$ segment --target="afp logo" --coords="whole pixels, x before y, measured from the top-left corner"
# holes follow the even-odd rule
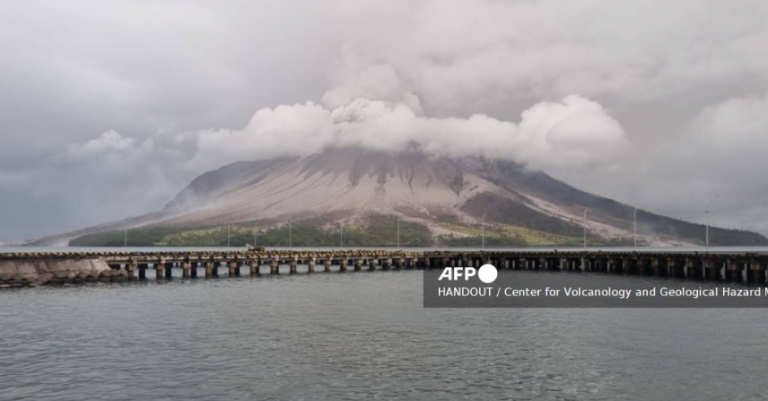
[[[446,267],[437,280],[440,281],[445,279],[449,281],[457,281],[463,278],[465,281],[469,281],[471,277],[477,276],[483,283],[489,284],[494,282],[498,275],[497,269],[492,264],[486,264],[477,269],[470,267]]]

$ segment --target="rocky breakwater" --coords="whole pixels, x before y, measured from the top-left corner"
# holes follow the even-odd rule
[[[75,260],[69,259],[34,259],[0,260],[0,289],[7,288],[15,288],[28,286],[73,284],[89,282],[106,282],[125,281],[129,279],[126,271],[111,270],[103,260],[96,258],[91,259],[79,259]]]

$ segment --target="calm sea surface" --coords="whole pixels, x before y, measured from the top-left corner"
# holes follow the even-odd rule
[[[274,400],[297,399],[362,400],[526,399],[531,400],[765,400],[768,377],[768,310],[708,309],[422,309],[422,275],[421,271],[363,272],[185,280],[179,278],[163,283],[98,284],[58,288],[39,287],[0,292],[0,400]],[[602,277],[619,283],[628,277]]]

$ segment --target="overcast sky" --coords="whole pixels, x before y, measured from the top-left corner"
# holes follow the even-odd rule
[[[768,233],[768,5],[764,0],[586,1],[394,0],[256,1],[23,1],[0,2],[0,242],[33,238],[159,209],[199,173],[234,161],[313,152],[330,145],[353,145],[398,150],[414,138],[432,153],[451,155],[479,154],[518,160],[589,191],[675,217],[701,214],[712,198],[713,223]]]

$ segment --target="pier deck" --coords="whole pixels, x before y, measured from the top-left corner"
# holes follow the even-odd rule
[[[685,252],[575,251],[538,251],[462,251],[440,250],[422,252],[373,250],[315,251],[297,249],[293,250],[221,251],[123,252],[40,252],[0,253],[0,260],[71,260],[98,259],[104,261],[112,270],[122,272],[119,276],[129,280],[146,278],[150,269],[158,280],[171,279],[173,269],[180,269],[182,278],[217,277],[224,268],[230,277],[240,276],[244,267],[250,276],[265,274],[298,274],[297,266],[306,266],[305,273],[415,269],[427,269],[462,266],[467,267],[491,263],[501,270],[539,270],[658,276],[695,280],[723,280],[732,282],[765,283],[768,254],[761,253]]]

